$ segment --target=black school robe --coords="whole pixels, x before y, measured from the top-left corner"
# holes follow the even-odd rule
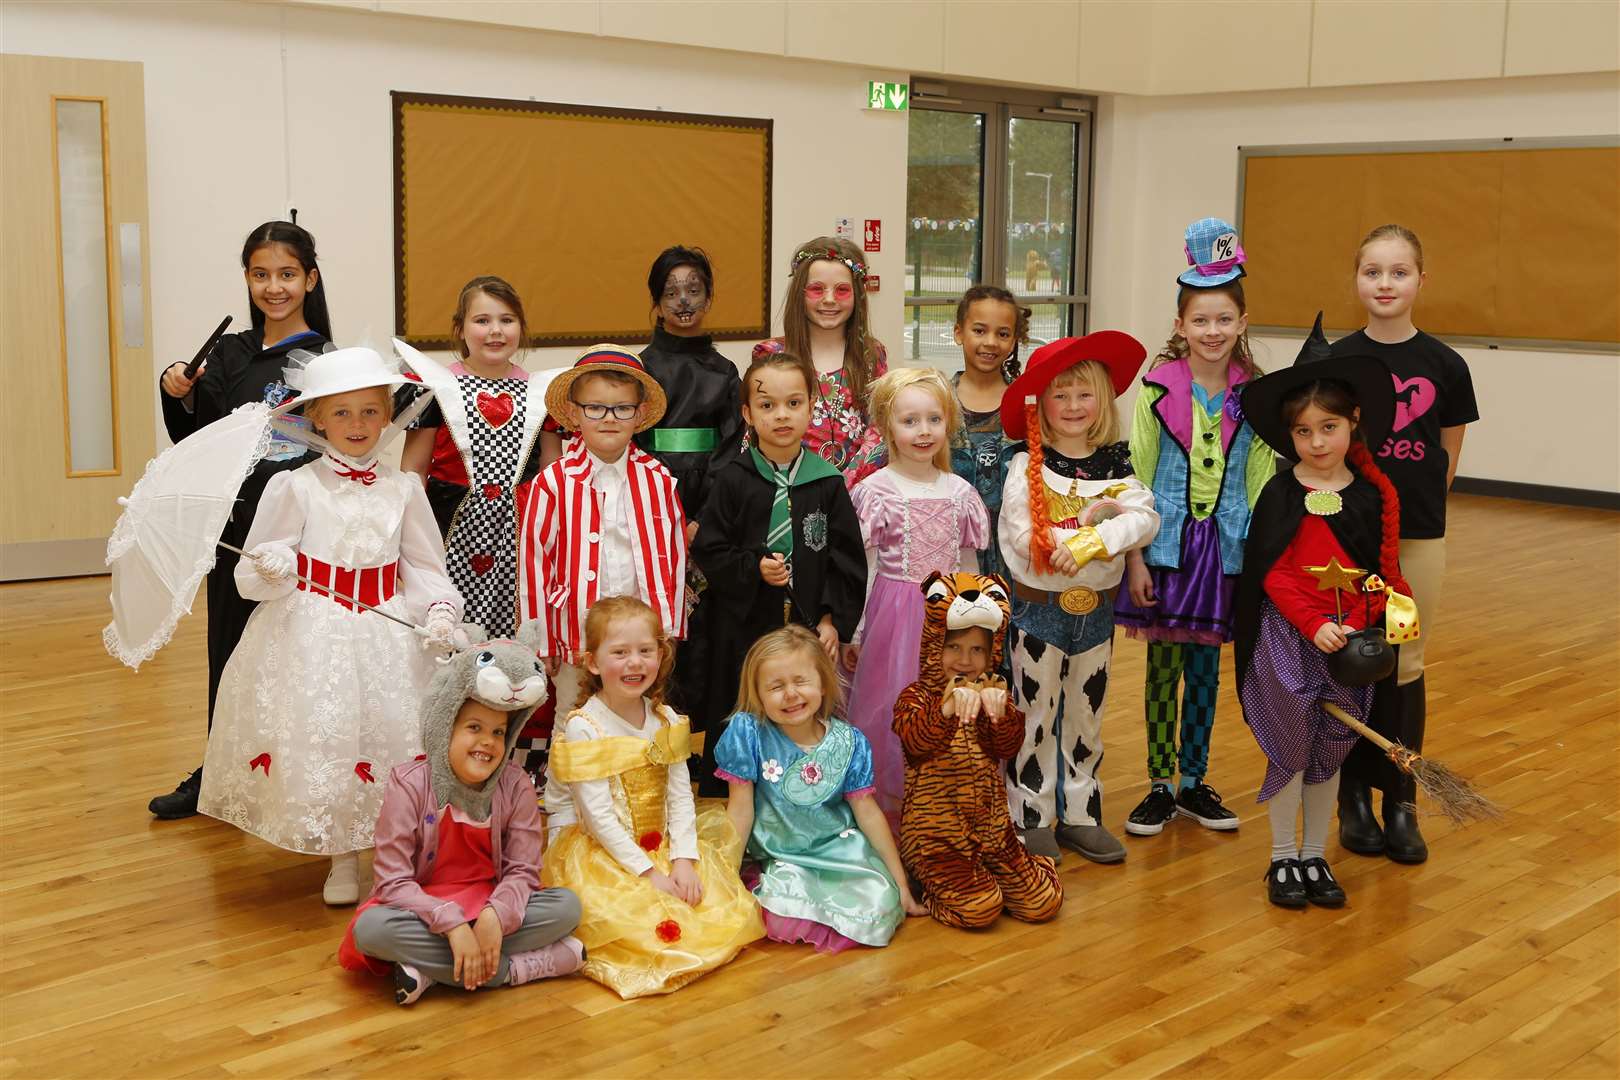
[[[1258,642],[1265,577],[1295,537],[1306,514],[1304,500],[1307,490],[1286,467],[1266,484],[1254,507],[1234,604],[1234,659],[1240,693]],[[1324,519],[1357,568],[1378,571],[1382,537],[1382,498],[1378,488],[1356,472],[1351,483],[1340,492],[1344,508]],[[1387,791],[1401,775],[1383,752],[1364,739],[1359,739],[1344,767],[1345,774]],[[1402,739],[1403,727],[1394,672],[1376,685],[1367,724],[1386,738]]]
[[[256,328],[222,337],[209,354],[206,368],[194,389],[193,408],[188,411],[182,399],[170,397],[158,387],[164,422],[170,440],[176,443],[248,403],[280,404],[289,394],[281,378],[289,351],[300,349],[320,353],[328,341],[314,331],[295,336],[264,350],[261,331]],[[240,596],[233,577],[239,556],[217,548],[215,563],[207,578],[208,716],[210,727],[220,676],[256,604]],[[220,538],[238,547],[243,546],[265,486],[275,473],[299,467],[314,455],[258,464],[245,480]]]
[[[859,623],[865,601],[867,566],[861,530],[842,475],[825,476],[793,487],[789,496],[793,526],[793,584],[790,590],[765,584],[759,570],[775,487],[758,472],[750,455],[733,458],[712,473],[710,491],[689,556],[709,581],[705,601],[715,606],[710,645],[711,655],[701,701],[693,703],[692,728],[706,731],[701,780],[713,776],[713,747],[722,734],[723,722],[735,708],[743,659],[754,642],[766,632],[784,625],[784,600],[788,600],[790,619],[813,630],[823,615],[830,614],[841,641],[849,641]]]

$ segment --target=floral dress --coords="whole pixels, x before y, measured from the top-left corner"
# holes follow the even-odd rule
[[[844,474],[847,486],[851,487],[886,463],[886,452],[882,435],[871,423],[864,403],[857,400],[840,370],[818,374],[818,384],[803,444]],[[783,340],[774,338],[757,344],[752,352],[754,358],[786,351]],[[880,342],[872,341],[874,357],[873,381],[887,372],[886,352]]]

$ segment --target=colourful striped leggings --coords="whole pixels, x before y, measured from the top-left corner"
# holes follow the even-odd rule
[[[1216,645],[1167,642],[1149,642],[1146,667],[1145,705],[1149,779],[1171,780],[1178,771],[1184,780],[1201,780],[1206,776],[1219,682],[1220,650]],[[1185,685],[1181,709],[1178,754],[1176,689],[1183,680]]]

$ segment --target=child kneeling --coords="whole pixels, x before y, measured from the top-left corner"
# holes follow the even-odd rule
[[[393,975],[397,1003],[412,1005],[434,982],[459,983],[469,991],[482,986],[516,985],[578,970],[584,959],[583,945],[570,935],[580,920],[580,901],[566,889],[538,887],[543,828],[533,788],[521,768],[505,761],[526,719],[545,698],[546,681],[532,644],[499,639],[461,651],[433,677],[424,704],[422,728],[425,757],[392,769],[377,824],[373,892],[354,918],[338,955],[345,968]]]
[[[919,659],[919,680],[902,691],[894,706],[893,725],[905,755],[907,773],[899,850],[905,867],[921,884],[924,902],[935,919],[949,926],[972,928],[989,926],[1003,912],[1030,923],[1055,919],[1062,904],[1062,889],[1051,858],[1026,851],[1010,819],[1002,774],[1003,764],[1017,753],[1024,740],[1025,717],[1011,700],[999,672],[1010,608],[1003,579],[993,575],[933,573],[922,583],[925,611]]]

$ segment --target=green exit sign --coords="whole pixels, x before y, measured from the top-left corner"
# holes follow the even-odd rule
[[[868,108],[873,110],[906,111],[909,105],[909,86],[904,83],[875,82],[869,82]]]

